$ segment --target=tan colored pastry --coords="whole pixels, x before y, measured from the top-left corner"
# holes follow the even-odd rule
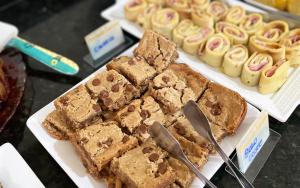
[[[229,50],[230,46],[230,42],[228,38],[223,34],[222,33],[218,33],[213,35],[208,39],[208,40],[204,49],[199,49],[198,54],[200,59],[204,61],[206,63],[214,67],[220,67],[222,63],[225,53]]]
[[[226,16],[225,21],[237,25],[243,20],[246,15],[245,9],[243,7],[239,6],[234,6],[230,8]]]
[[[194,8],[193,6],[191,14],[191,18],[194,23],[195,24],[201,27],[209,27],[213,28],[214,24],[214,20],[212,16],[206,12],[198,8]]]
[[[270,22],[263,26],[256,34],[259,39],[269,42],[277,42],[281,41],[284,36],[288,34],[289,30],[289,26],[288,25],[285,21],[280,20],[276,20],[271,22]]]
[[[183,40],[187,37],[191,35],[193,35],[199,31],[200,29],[199,27],[194,25],[192,21],[188,19],[184,19],[177,25],[173,31],[173,38],[172,36],[173,42],[178,46],[176,47],[181,47],[183,43]]]
[[[283,61],[279,61],[274,65],[270,68],[266,69],[265,68],[262,72],[259,83],[259,87],[258,89],[260,93],[265,94],[272,93],[278,90],[286,81],[288,77],[289,63],[289,61],[281,60]]]
[[[243,67],[242,73],[241,76],[241,81],[246,85],[250,86],[254,86],[258,84],[262,73],[264,69],[268,69],[268,68],[272,67],[273,61],[271,56],[267,54],[259,53],[256,52],[251,55],[251,56],[246,62]]]
[[[239,26],[245,30],[247,32],[249,36],[253,35],[259,30],[263,27],[264,23],[263,22],[263,18],[261,14],[256,13],[252,13],[244,17],[244,18],[241,22]]]
[[[247,32],[243,29],[235,25],[228,22],[224,22],[223,21],[216,23],[216,31],[217,33],[220,32],[224,33],[228,38],[230,41],[232,45],[239,44],[247,44],[248,42],[248,36]]]
[[[178,12],[180,16],[180,19],[190,19],[191,9],[189,4],[189,0],[166,0],[166,5],[171,8]]]
[[[204,11],[205,11],[205,10],[208,6],[210,4],[210,0],[190,0],[190,3],[191,7]]]
[[[176,27],[179,22],[179,14],[173,9],[169,8],[165,8],[160,10],[155,13],[154,14],[151,19],[152,29],[157,32],[170,39],[172,38],[172,30]]]
[[[224,57],[223,64],[222,63],[224,73],[232,77],[239,77],[241,73],[244,63],[247,61],[248,57],[248,49],[243,45],[239,44],[231,47],[226,53]]]
[[[252,36],[249,40],[249,44],[248,47],[251,54],[255,52],[263,53],[267,53],[271,55],[274,61],[275,62],[285,58],[285,46],[282,45],[274,42],[267,42],[262,40],[256,36]]]
[[[205,46],[207,39],[214,34],[214,29],[209,27],[202,27],[197,33],[189,36],[184,39],[183,44],[183,50],[188,53],[194,55],[198,53],[196,52],[200,49],[203,49]]]
[[[145,0],[150,4],[155,4],[160,6],[164,6],[165,4],[165,0]]]
[[[226,15],[228,11],[228,7],[225,3],[218,1],[215,1],[211,2],[208,6],[206,10],[207,13],[213,17],[216,22],[224,18],[225,18]]]
[[[124,8],[125,16],[128,20],[132,21],[136,21],[139,15],[139,14],[143,13],[147,6],[147,4],[145,0],[131,0],[126,4]]]
[[[144,9],[143,13],[142,13],[138,16],[137,21],[144,29],[150,29],[152,28],[151,23],[151,18],[153,14],[161,8],[159,5],[155,4],[148,4],[146,8]]]
[[[281,42],[281,44],[285,46],[286,50],[286,57],[288,61],[289,59],[290,65],[290,66],[294,67],[298,67],[300,64],[300,29],[294,29],[289,32],[287,36],[285,36]]]

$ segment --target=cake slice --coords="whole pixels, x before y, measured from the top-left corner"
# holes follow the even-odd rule
[[[208,85],[208,87],[198,102],[200,108],[212,124],[215,124],[213,128],[217,130],[219,129],[223,130],[227,134],[234,134],[244,119],[247,111],[247,104],[244,98],[241,97],[238,93],[231,90],[216,83],[210,82]]]
[[[178,58],[178,54],[176,50],[176,44],[161,35],[149,30],[148,30],[146,31],[145,31],[143,36],[139,43],[138,47],[134,50],[134,55],[137,57],[141,57],[145,59],[149,65],[153,66],[158,72],[161,72],[167,68],[169,64],[173,62]]]
[[[114,70],[111,70],[99,73],[87,82],[86,86],[87,86],[93,97],[98,98],[102,107],[105,109],[110,111],[115,110],[117,110],[121,108],[125,105],[129,103],[133,99],[139,97],[139,90],[130,83],[125,77]]]
[[[77,151],[81,157],[83,163],[91,175],[96,178],[101,178],[101,170],[103,170],[114,157],[119,157],[123,153],[135,147],[138,143],[137,139],[122,132],[115,121],[107,121],[109,122],[96,123],[79,130],[71,137],[71,141],[75,147]]]
[[[102,111],[100,106],[97,102],[97,100],[92,98],[84,85],[79,85],[78,87],[70,91],[64,95],[60,97],[54,101],[54,104],[57,110],[59,110],[65,117],[69,124],[74,130],[77,129],[85,127],[89,121],[92,121],[95,117],[99,115]]]
[[[70,135],[73,134],[73,130],[67,124],[67,122],[64,116],[58,110],[54,110],[49,114],[43,122],[43,127],[46,129],[49,134],[49,135],[58,140],[68,140]]]
[[[174,182],[175,178],[175,174],[171,167],[170,167],[166,158],[167,153],[162,150],[158,147],[155,144],[152,140],[149,140],[140,146],[127,152],[119,158],[115,158],[112,162],[111,167],[112,171],[118,176],[120,177],[121,181],[125,183],[127,187],[146,188],[157,188],[166,187]]]

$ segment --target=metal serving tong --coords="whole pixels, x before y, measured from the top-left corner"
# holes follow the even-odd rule
[[[167,129],[162,125],[158,122],[154,122],[152,126],[150,126],[149,131],[151,137],[155,140],[156,144],[166,151],[170,153],[172,156],[181,161],[201,180],[207,185],[212,188],[217,188],[214,184],[203,175],[197,168],[187,157],[184,153],[179,143]]]
[[[199,134],[203,136],[211,142],[216,150],[227,165],[241,186],[241,187],[246,188],[252,188],[254,187],[246,178],[243,174],[234,164],[227,156],[221,148],[215,139],[213,135],[208,121],[206,117],[199,108],[197,104],[193,101],[189,100],[187,103],[184,107],[183,110],[185,116],[190,122],[194,128]]]

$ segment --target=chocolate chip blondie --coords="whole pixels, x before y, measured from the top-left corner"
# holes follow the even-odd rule
[[[167,68],[169,64],[173,62],[178,58],[178,54],[176,50],[176,44],[161,35],[149,30],[150,31],[145,31],[145,32],[142,38],[139,43],[138,47],[134,50],[134,55],[137,57],[141,57],[145,59],[149,65],[153,66],[158,72],[161,72]]]
[[[125,77],[114,70],[110,70],[103,72],[99,73],[94,77],[88,81],[86,85],[93,97],[98,99],[100,103],[103,108],[111,111],[113,110],[117,110],[121,108],[125,105],[129,103],[132,99],[139,97],[140,92],[139,91],[136,87],[131,84]]]
[[[167,153],[155,145],[155,143],[151,140],[149,140],[140,146],[127,152],[119,158],[115,158],[112,162],[111,167],[112,171],[129,187],[144,188],[157,188],[166,187],[171,184],[175,181],[175,174],[171,167],[170,167],[166,158]]]
[[[176,175],[175,182],[176,185],[181,188],[188,188],[194,179],[195,177],[194,173],[190,171],[188,167],[184,164],[178,160],[172,157],[171,156],[168,160],[169,163],[172,168],[175,172]]]
[[[86,167],[89,173],[96,178],[101,178],[101,170],[105,168],[112,159],[121,155],[125,152],[135,147],[138,143],[137,139],[122,132],[118,126],[117,122],[111,121],[107,121],[109,122],[96,123],[79,130],[71,137],[71,141],[80,155],[83,163]]]
[[[81,85],[76,88],[70,91],[61,97],[60,97],[54,101],[54,104],[57,110],[58,110],[64,115],[68,122],[70,126],[74,129],[78,129],[83,127],[90,121],[102,112],[101,108],[96,99],[92,98],[84,85]]]

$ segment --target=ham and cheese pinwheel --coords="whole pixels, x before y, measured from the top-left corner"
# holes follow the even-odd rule
[[[248,35],[245,30],[233,24],[226,22],[221,21],[221,22],[216,23],[216,31],[217,33],[220,32],[224,33],[229,39],[231,43],[231,44],[235,45],[236,44],[247,44],[248,42]]]
[[[259,83],[259,87],[258,89],[260,93],[265,94],[272,93],[278,90],[286,81],[288,77],[288,72],[290,65],[289,66],[289,61],[288,61],[283,60],[279,61],[270,68],[264,69],[262,72]]]
[[[239,26],[245,30],[248,34],[248,35],[252,35],[254,34],[263,27],[264,23],[263,24],[263,19],[262,15],[261,15],[257,13],[252,13],[248,15],[241,21],[241,22]]]
[[[290,62],[290,66],[294,67],[298,67],[300,64],[300,29],[293,29],[295,30],[291,30],[286,37],[285,36],[281,42],[281,44],[285,46],[286,50],[286,57],[289,61]]]
[[[190,3],[191,7],[195,8],[196,9],[204,11],[208,6],[210,4],[210,0],[190,0]]]
[[[196,34],[200,29],[199,27],[194,25],[192,21],[188,19],[184,19],[177,25],[173,31],[173,42],[175,42],[179,48],[180,46],[181,48],[184,39],[188,36]]]
[[[225,3],[218,1],[213,1],[213,2],[209,4],[206,10],[207,13],[213,17],[215,21],[218,21],[224,18],[226,15],[228,11],[228,7]]]
[[[125,16],[128,20],[135,21],[136,21],[139,14],[144,13],[142,12],[146,9],[147,5],[146,1],[144,0],[132,0],[130,1],[126,4],[124,8]]]
[[[165,0],[148,0],[146,1],[150,4],[155,4],[160,6],[164,6],[165,4]]]
[[[198,54],[200,59],[204,61],[206,63],[214,67],[220,67],[223,60],[224,54],[229,50],[230,46],[230,42],[228,38],[225,35],[221,33],[217,33],[217,34],[212,35],[207,41],[206,45],[204,49],[199,49]]]
[[[208,38],[214,34],[214,29],[209,27],[202,27],[197,33],[193,35],[191,35],[185,38],[183,42],[183,50],[188,53],[194,55],[197,53],[198,49],[202,49],[205,47],[205,44]],[[199,50],[201,51],[203,50]]]
[[[143,13],[138,16],[137,21],[144,29],[151,29],[151,18],[154,13],[161,8],[160,7],[160,6],[156,4],[149,4],[143,12]]]
[[[285,46],[282,45],[274,42],[267,42],[262,40],[256,36],[255,35],[249,38],[249,49],[250,53],[258,52],[263,53],[267,53],[271,55],[274,61],[275,62],[285,58]]]
[[[191,16],[192,20],[194,23],[195,24],[201,27],[209,27],[213,28],[214,24],[214,20],[212,16],[202,10],[193,7],[192,10]]]
[[[226,16],[225,21],[228,22],[229,22],[236,25],[240,23],[244,18],[246,15],[245,9],[240,6],[234,6],[230,8]]]
[[[248,49],[243,45],[239,44],[231,47],[226,53],[224,57],[223,64],[222,63],[224,73],[232,77],[239,77],[241,73],[244,63],[247,61],[248,57]]]
[[[284,21],[278,20],[276,20],[268,23],[258,31],[256,35],[262,40],[269,42],[277,42],[281,41],[284,36],[288,34],[289,30],[289,28],[288,24]]]
[[[271,56],[267,54],[260,53],[254,52],[246,62],[243,67],[243,69],[241,75],[241,81],[246,85],[250,86],[254,86],[258,84],[260,79],[261,74],[263,70],[268,68],[272,67],[273,61]]]
[[[188,19],[190,18],[191,10],[189,3],[189,1],[187,0],[166,0],[166,2],[167,6],[173,9],[179,13],[181,19]]]
[[[170,8],[166,8],[164,9],[158,10],[158,11],[154,13],[151,19],[151,21],[152,29],[157,32],[161,34],[170,39],[172,38],[172,30],[176,27],[179,22],[179,14],[174,10]]]

